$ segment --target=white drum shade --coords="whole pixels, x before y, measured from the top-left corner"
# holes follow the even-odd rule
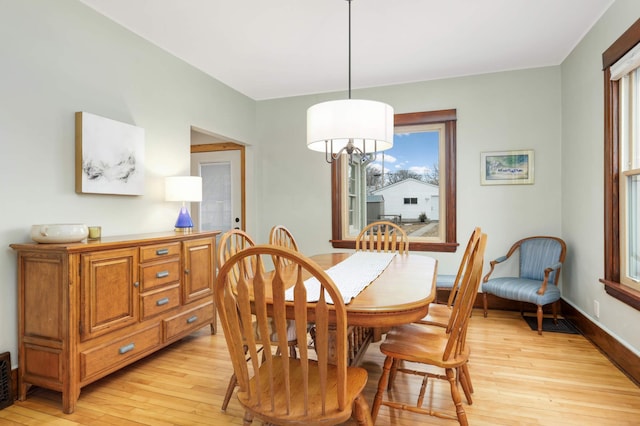
[[[334,155],[347,145],[351,138],[356,148],[365,153],[371,153],[388,149],[393,146],[394,124],[394,115],[393,108],[387,104],[378,101],[350,99],[343,100],[329,101],[314,105],[307,110],[307,147],[312,150],[322,152],[331,150]],[[329,142],[328,146],[325,141]]]

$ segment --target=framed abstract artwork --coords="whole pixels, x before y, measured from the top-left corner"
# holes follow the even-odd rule
[[[481,153],[481,185],[526,184],[534,184],[534,150],[513,150],[511,151],[487,152]]]
[[[76,123],[76,193],[83,193],[127,195],[144,195],[144,129],[136,126],[120,122],[85,112],[77,112],[75,117]]]

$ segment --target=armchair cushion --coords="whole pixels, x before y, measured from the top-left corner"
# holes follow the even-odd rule
[[[562,246],[558,241],[546,238],[536,238],[523,241],[520,247],[520,277],[541,281],[544,280],[544,270],[554,264],[561,258]],[[550,272],[548,281],[552,283],[556,282],[555,275],[557,268],[556,271]]]
[[[499,278],[493,278],[482,284],[482,288],[483,292],[495,295],[502,298],[524,302],[533,303],[540,306],[555,302],[560,299],[560,291],[557,286],[549,282],[543,295],[536,294],[542,284],[542,280],[536,280],[514,277],[501,277]]]

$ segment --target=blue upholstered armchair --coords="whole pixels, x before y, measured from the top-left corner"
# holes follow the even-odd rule
[[[505,256],[500,257],[490,262],[490,270],[484,278],[482,286],[484,310],[484,316],[487,317],[487,295],[492,294],[502,298],[530,303],[537,305],[537,324],[538,334],[542,334],[543,305],[552,304],[554,322],[557,322],[557,303],[560,298],[560,291],[557,286],[560,270],[566,256],[566,243],[557,237],[537,236],[523,239],[515,243]],[[505,261],[519,249],[519,277],[502,277],[490,278],[496,265]]]

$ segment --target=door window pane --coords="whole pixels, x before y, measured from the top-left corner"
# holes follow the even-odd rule
[[[223,233],[231,229],[232,224],[231,183],[231,167],[229,162],[223,162],[219,163],[202,163],[200,170],[203,182],[203,198],[200,209],[201,230],[219,230]]]

